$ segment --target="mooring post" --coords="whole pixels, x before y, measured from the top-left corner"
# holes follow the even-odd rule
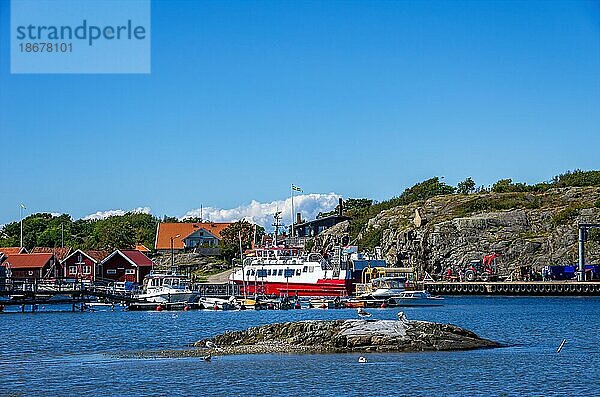
[[[584,249],[585,238],[586,230],[584,226],[579,226],[578,249],[578,254],[579,258],[578,267],[578,281],[585,281],[585,264],[584,266],[585,261],[584,256],[585,256]]]

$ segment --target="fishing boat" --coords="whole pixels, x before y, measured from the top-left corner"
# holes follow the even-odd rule
[[[298,248],[271,247],[256,249],[253,256],[244,259],[243,266],[232,273],[230,281],[241,286],[243,292],[248,295],[287,296],[319,296],[332,297],[349,295],[353,282],[352,273],[345,263],[336,263],[328,260],[318,253],[311,253],[305,254]]]
[[[428,292],[423,290],[421,291],[405,291],[401,293],[396,297],[388,299],[388,301],[391,305],[400,306],[441,306],[444,302],[444,298],[437,296],[433,296]]]
[[[144,300],[148,302],[163,303],[186,302],[192,302],[197,298],[197,294],[190,289],[190,281],[186,276],[177,274],[173,272],[152,272],[144,278],[141,293],[135,296],[137,299]]]

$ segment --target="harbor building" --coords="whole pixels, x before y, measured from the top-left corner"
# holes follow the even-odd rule
[[[54,279],[61,277],[62,273],[60,263],[52,253],[45,253],[27,254],[26,253],[9,255],[2,264],[10,273],[12,280],[31,280]]]
[[[62,266],[64,270],[64,277],[68,279],[74,279],[78,281],[95,281],[96,279],[101,277],[99,266],[102,260],[103,260],[109,256],[110,252],[101,250],[85,250],[77,249],[62,260]]]
[[[193,223],[179,222],[172,223],[158,223],[155,244],[155,249],[160,252],[180,251],[192,251],[208,255],[217,255],[219,243],[222,238],[221,232],[232,223],[200,222]]]
[[[98,270],[95,277],[114,281],[125,282],[141,283],[145,276],[149,274],[154,265],[151,259],[138,250],[115,250],[99,263]]]

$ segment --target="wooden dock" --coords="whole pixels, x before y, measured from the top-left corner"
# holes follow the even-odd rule
[[[424,282],[422,288],[435,295],[499,295],[542,296],[600,296],[600,282],[557,281],[534,281],[486,282],[476,281],[474,282]]]

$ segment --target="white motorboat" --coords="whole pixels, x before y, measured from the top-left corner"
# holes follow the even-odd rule
[[[193,302],[197,298],[197,294],[190,289],[190,284],[189,280],[186,276],[180,275],[170,272],[166,272],[162,273],[152,272],[144,278],[142,289],[141,293],[135,297],[149,302],[162,303],[189,302]]]
[[[235,309],[239,306],[236,300],[233,296],[228,299],[215,298],[209,297],[200,297],[199,302],[203,307],[204,309],[217,310],[230,310]]]
[[[389,304],[394,304],[398,306],[439,306],[443,305],[444,298],[437,296],[433,296],[428,292],[423,290],[421,291],[404,291],[398,296],[389,299]]]
[[[359,299],[369,298],[372,299],[386,299],[400,296],[405,290],[406,277],[379,277],[371,280],[370,284],[363,294],[359,295]]]

